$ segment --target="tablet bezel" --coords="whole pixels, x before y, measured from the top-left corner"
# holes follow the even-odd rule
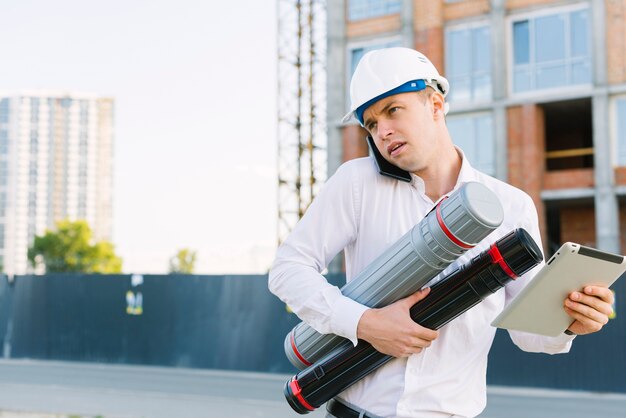
[[[591,285],[611,286],[626,270],[626,257],[602,251],[566,241],[529,283],[501,313],[490,324],[499,328],[515,330],[550,336],[557,336],[562,334],[573,321],[567,314],[563,308],[565,299],[572,291],[581,291],[584,286]]]

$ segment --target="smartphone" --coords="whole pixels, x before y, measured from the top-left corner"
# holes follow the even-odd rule
[[[376,146],[372,137],[368,135],[367,140],[370,147],[371,151],[374,156],[377,167],[380,174],[383,175],[394,178],[401,181],[410,182],[412,181],[410,173],[400,168],[386,160],[381,154],[378,150]]]

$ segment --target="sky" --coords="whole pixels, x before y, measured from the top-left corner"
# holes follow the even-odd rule
[[[0,0],[0,89],[16,92],[21,90],[48,89],[95,93],[115,99],[114,202],[114,222],[113,241],[126,273],[166,273],[169,259],[183,246],[197,251],[196,272],[200,274],[265,273],[271,265],[276,243],[277,194],[276,141],[276,0],[201,1],[109,0],[103,1],[64,0]]]

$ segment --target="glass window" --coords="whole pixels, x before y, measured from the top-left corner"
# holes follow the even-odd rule
[[[513,26],[514,55],[514,64],[528,64],[530,60],[530,47],[529,42],[530,38],[529,31],[529,21],[522,21],[520,22],[515,22]]]
[[[544,16],[513,22],[513,70],[512,79],[514,92],[520,92],[574,85],[587,84],[591,82],[591,58],[589,44],[589,9],[575,10],[577,11]]]
[[[617,166],[626,166],[626,98],[622,98],[617,100],[616,104],[617,132]]]
[[[0,161],[0,186],[6,186],[7,184],[8,170],[8,165],[7,161]]]
[[[0,124],[7,123],[8,123],[9,113],[9,99],[4,99],[0,100]]]
[[[461,101],[486,100],[490,99],[492,94],[491,83],[490,38],[490,31],[488,26],[446,31],[446,67],[445,74],[451,85],[449,99],[451,101]]]
[[[348,8],[348,20],[353,21],[382,16],[401,12],[401,0],[350,0]]]
[[[491,114],[482,114],[478,115],[467,115],[451,116],[447,118],[447,125],[453,141],[455,145],[462,149],[466,157],[473,167],[489,175],[495,175],[495,145],[493,131],[493,123]]]
[[[9,140],[8,133],[6,130],[0,129],[0,154],[7,154],[8,152],[8,144]]]

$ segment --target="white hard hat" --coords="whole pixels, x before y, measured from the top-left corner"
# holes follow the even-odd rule
[[[413,49],[401,47],[394,47],[371,51],[365,54],[359,62],[352,78],[350,87],[351,109],[349,113],[344,116],[342,122],[348,122],[354,117],[363,125],[362,115],[365,110],[377,101],[388,96],[405,92],[422,90],[428,85],[434,88],[445,96],[449,93],[449,82],[439,74],[437,70],[427,57]],[[445,114],[449,108],[446,102]]]

